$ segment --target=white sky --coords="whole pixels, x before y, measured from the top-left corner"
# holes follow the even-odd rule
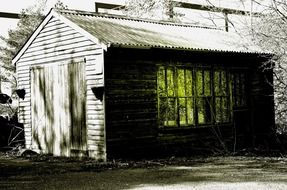
[[[35,5],[41,1],[39,0],[0,0],[1,3],[0,8],[0,12],[20,13],[21,10]],[[75,9],[89,11],[94,11],[95,9],[95,1],[99,2],[112,3],[118,4],[122,4],[126,1],[124,0],[60,0],[71,9]],[[0,18],[0,35],[8,36],[6,35],[9,33],[7,33],[9,29],[14,28],[16,27],[17,23],[17,19],[14,19]],[[46,13],[52,7],[53,7],[57,0],[43,0],[46,1]]]

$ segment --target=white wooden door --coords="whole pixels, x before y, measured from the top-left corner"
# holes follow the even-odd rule
[[[72,150],[86,150],[86,91],[85,72],[85,62],[78,62],[66,64],[37,67],[31,68],[31,90],[32,122],[32,147],[39,150],[44,153],[52,153],[55,155],[62,155],[69,156]]]

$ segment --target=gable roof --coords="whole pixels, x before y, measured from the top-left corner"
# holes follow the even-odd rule
[[[17,61],[53,16],[59,19],[97,44],[100,44],[106,51],[108,47],[114,46],[119,47],[150,48],[177,49],[182,49],[200,51],[216,51],[223,52],[246,53],[254,53],[258,54],[263,53],[258,47],[251,45],[247,39],[240,37],[237,33],[227,32],[212,28],[194,26],[186,24],[179,24],[168,22],[164,22],[140,19],[135,19],[122,16],[108,15],[98,14],[90,12],[70,10],[57,10],[51,9],[46,17],[30,38],[14,58],[12,63],[16,63]]]

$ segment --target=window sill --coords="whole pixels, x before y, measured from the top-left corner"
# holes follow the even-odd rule
[[[232,123],[222,123],[220,124],[203,124],[196,126],[183,126],[179,127],[175,126],[163,126],[159,127],[159,133],[175,133],[179,132],[192,131],[206,129],[214,127],[231,127],[232,125]]]

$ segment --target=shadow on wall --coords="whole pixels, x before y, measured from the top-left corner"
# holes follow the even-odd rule
[[[55,155],[70,156],[71,150],[77,150],[81,151],[86,149],[86,121],[85,114],[86,106],[85,102],[86,94],[85,92],[86,86],[84,78],[84,64],[71,62],[73,63],[49,66],[45,67],[37,67],[32,70],[32,81],[33,85],[32,94],[32,104],[33,108],[32,113],[32,125],[33,145],[39,149],[42,153],[51,153]]]

